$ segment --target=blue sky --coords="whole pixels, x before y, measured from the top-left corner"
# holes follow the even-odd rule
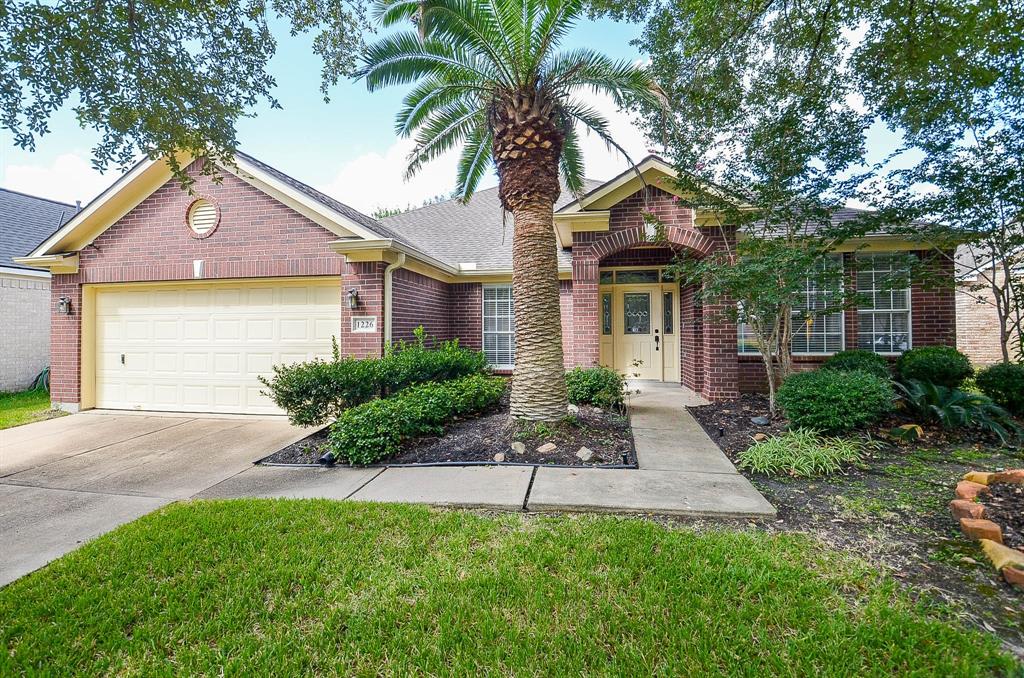
[[[275,93],[284,110],[272,110],[264,105],[255,109],[256,117],[239,122],[241,149],[367,213],[378,207],[416,206],[432,196],[449,193],[454,184],[454,156],[435,161],[410,182],[403,182],[404,162],[410,143],[395,136],[392,123],[405,89],[395,88],[369,93],[362,82],[345,81],[331,91],[331,102],[325,103],[319,91],[321,61],[312,53],[309,36],[290,37],[282,24],[276,32],[280,44],[270,68],[278,83]],[[94,131],[80,129],[70,110],[62,110],[50,120],[51,133],[40,140],[34,153],[15,148],[10,134],[0,130],[0,186],[65,201],[89,200],[119,175],[115,168],[102,177],[89,167],[90,151],[98,136]],[[565,41],[565,48],[587,46],[598,49],[615,58],[635,60],[643,57],[629,42],[640,35],[641,26],[603,20],[581,22]],[[592,103],[609,118],[614,135],[635,157],[644,155],[647,144],[626,113],[617,111],[610,100],[596,100]],[[583,142],[588,177],[599,179],[610,178],[626,167],[624,159],[608,151],[598,139],[590,137]],[[872,155],[882,156],[892,144],[891,136],[876,131],[871,138]]]

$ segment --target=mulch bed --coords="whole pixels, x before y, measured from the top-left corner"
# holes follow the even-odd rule
[[[504,463],[582,466],[636,465],[636,458],[632,434],[627,417],[620,413],[582,405],[577,414],[557,424],[539,425],[510,419],[507,393],[497,408],[479,417],[456,421],[447,427],[443,436],[429,436],[410,440],[397,455],[380,460],[378,464],[428,464],[470,462],[494,462],[495,455],[502,452],[505,456]],[[315,464],[324,452],[329,428],[325,428],[265,458],[263,463]],[[594,454],[585,462],[575,454],[584,446]],[[546,453],[537,452],[537,448],[548,442],[555,444],[555,449]],[[522,442],[526,448],[523,453],[513,453],[512,442]]]
[[[994,483],[989,486],[989,492],[980,498],[985,507],[988,518],[1002,527],[1004,544],[1011,547],[1024,547],[1024,485],[1003,483]]]
[[[756,434],[776,435],[786,429],[786,421],[781,418],[770,419],[767,425],[754,424],[751,419],[757,417],[768,417],[768,400],[766,396],[758,394],[744,394],[740,398],[701,406],[695,406],[687,408],[710,437],[731,457],[746,449],[751,445]]]

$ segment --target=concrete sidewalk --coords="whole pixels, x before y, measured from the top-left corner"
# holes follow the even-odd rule
[[[632,396],[630,406],[639,470],[623,469],[486,466],[390,467],[382,469],[253,467],[196,495],[200,498],[259,497],[314,497],[546,512],[564,511],[630,513],[728,518],[773,517],[776,510],[737,470],[684,407],[703,403],[700,397],[677,385],[641,382],[630,385],[641,392]]]

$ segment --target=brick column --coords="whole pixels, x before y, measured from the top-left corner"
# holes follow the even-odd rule
[[[713,303],[704,303],[701,309],[702,335],[703,379],[701,394],[713,401],[739,397],[739,378],[736,324],[727,317],[726,312],[735,302],[727,298],[722,298]],[[728,241],[733,241],[736,233],[731,229],[723,233],[717,230],[706,233],[706,237],[712,241],[714,250],[725,250]]]
[[[680,287],[680,355],[681,381],[684,386],[698,393],[702,391],[704,382],[703,361],[703,332],[702,311],[696,293],[696,287],[692,285]]]
[[[383,329],[385,321],[383,317],[383,272],[387,265],[385,262],[349,262],[341,278],[342,291],[341,326],[340,346],[342,355],[360,357],[380,357],[383,353]],[[351,320],[353,316],[376,316],[376,331],[372,333],[352,333]],[[358,295],[358,307],[354,310],[349,308],[348,293],[354,289]]]
[[[79,410],[81,399],[81,335],[82,291],[79,274],[58,274],[51,277],[51,300],[49,308],[51,322],[50,337],[50,395],[52,403],[64,410],[75,412]],[[67,315],[57,314],[57,303],[62,296],[71,300],[71,313]]]
[[[955,288],[951,285],[913,281],[911,287],[911,348],[933,345],[956,346],[956,307]],[[929,277],[934,276],[939,280],[952,280],[955,274],[953,260],[931,251],[922,251],[915,253],[929,270]],[[998,347],[998,334],[996,330],[994,345]]]
[[[572,287],[571,291],[573,320],[572,359],[565,362],[569,365],[589,367],[598,363],[600,347],[598,273],[599,261],[587,252],[573,252],[572,273]]]

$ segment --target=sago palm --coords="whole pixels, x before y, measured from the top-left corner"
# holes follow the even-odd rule
[[[449,150],[462,148],[457,175],[457,195],[467,201],[492,165],[498,170],[500,203],[513,217],[513,284],[516,354],[511,400],[512,416],[536,420],[554,420],[565,416],[566,406],[553,206],[560,193],[559,175],[571,192],[578,193],[583,185],[583,167],[576,127],[579,123],[613,145],[605,118],[578,97],[581,92],[606,93],[619,105],[629,97],[658,102],[658,91],[645,70],[627,62],[616,61],[586,48],[560,52],[557,46],[584,12],[581,0],[380,0],[375,12],[383,27],[404,26],[368,47],[360,73],[371,91],[386,86],[414,83],[397,117],[396,130],[401,136],[414,136],[415,148],[409,159],[409,174]]]

